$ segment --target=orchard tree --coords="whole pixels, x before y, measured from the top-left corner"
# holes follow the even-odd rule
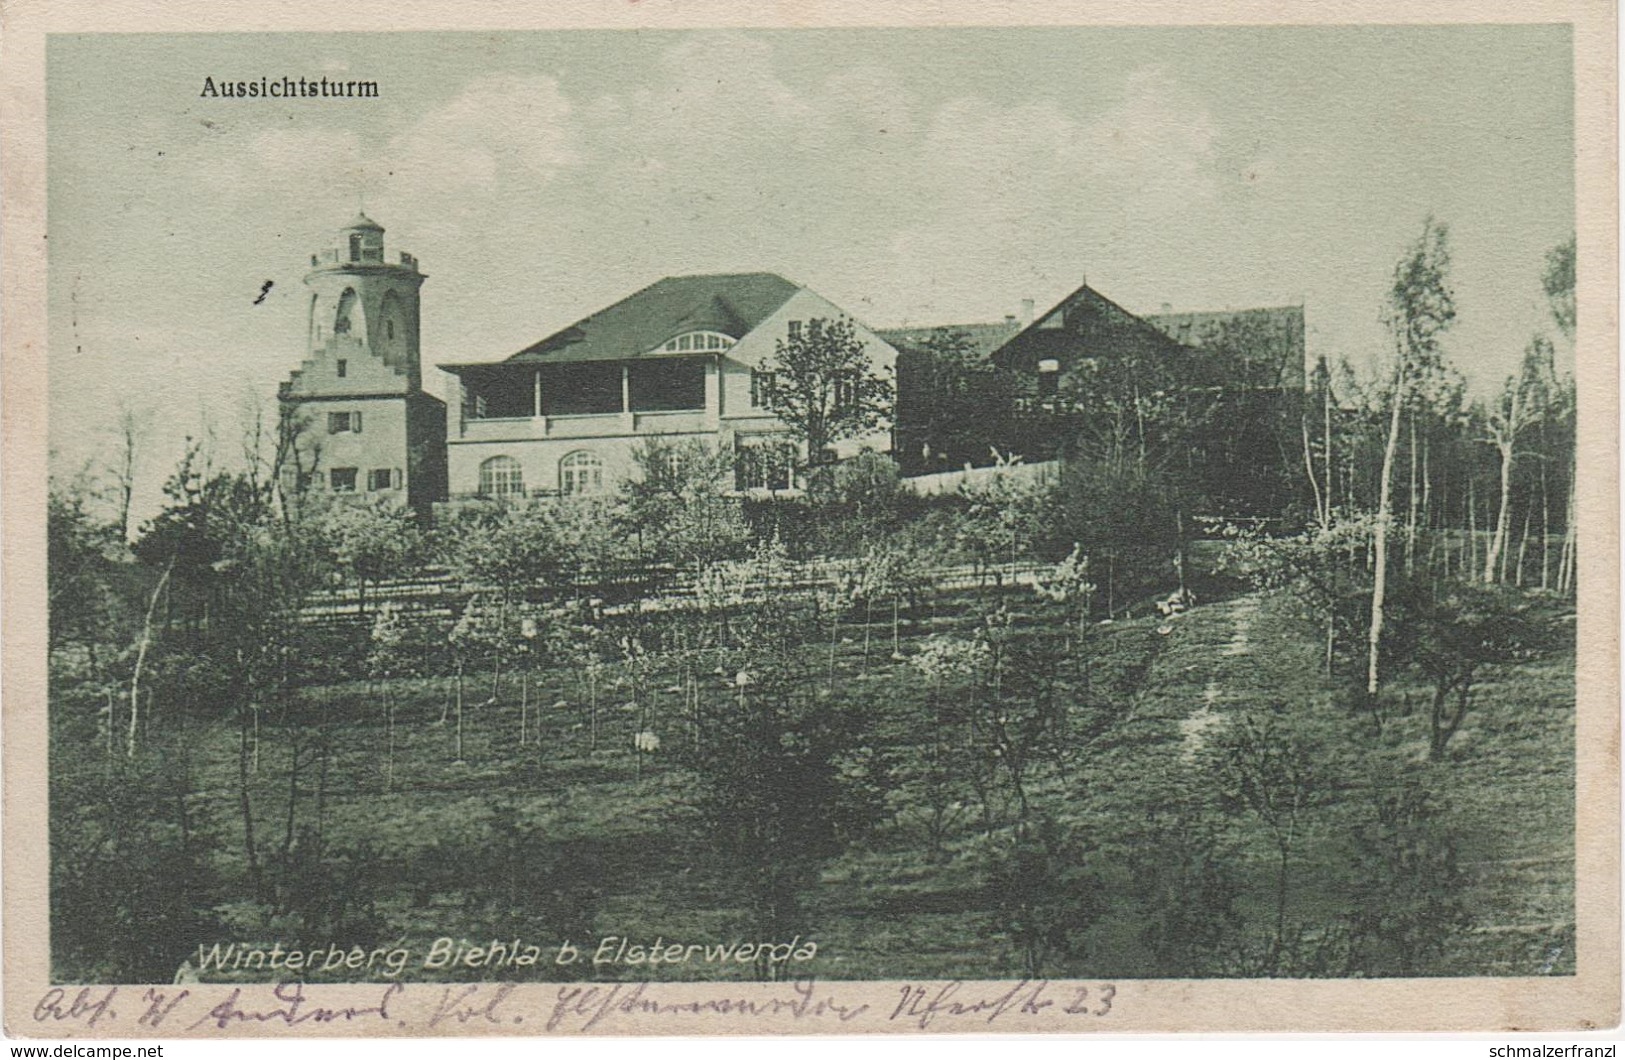
[[[416,519],[410,509],[386,502],[336,504],[324,516],[320,528],[329,543],[334,563],[353,578],[358,588],[357,613],[366,613],[366,585],[409,573],[421,565],[423,543]]]
[[[965,502],[965,514],[958,531],[959,545],[974,557],[983,577],[998,564],[1007,561],[1013,568],[1023,554],[1030,551],[1033,540],[1045,525],[1046,491],[1025,475],[1019,454],[1006,457],[996,455],[994,474],[976,482],[967,482],[960,487],[959,495]]]
[[[1018,951],[1023,975],[1033,980],[1050,973],[1055,961],[1081,957],[1090,931],[1106,911],[1108,903],[1103,879],[1093,870],[1094,852],[1082,836],[1047,815],[1019,823],[1005,843],[991,846],[990,889],[995,897],[994,920]]]
[[[853,812],[864,804],[875,810],[878,804],[854,797],[853,785],[868,783],[857,752],[868,741],[863,715],[817,698],[815,676],[790,657],[760,655],[758,664],[740,675],[736,702],[709,705],[705,739],[684,754],[696,777],[689,803],[715,860],[715,872],[737,890],[749,912],[750,928],[764,938],[787,939],[806,932],[808,925],[804,896],[815,887],[821,865],[842,850],[841,824],[850,832],[866,825]],[[758,976],[778,978],[784,966],[758,965]]]
[[[892,381],[876,373],[866,345],[852,320],[813,318],[777,344],[774,356],[761,366],[772,378],[770,401],[773,412],[806,447],[809,463],[823,463],[830,448],[838,442],[873,431],[892,415],[894,395]]]
[[[1275,934],[1270,951],[1272,974],[1280,971],[1287,955],[1286,918],[1292,857],[1298,847],[1307,814],[1326,799],[1329,783],[1317,770],[1316,762],[1323,758],[1323,750],[1313,746],[1286,725],[1282,710],[1265,713],[1249,713],[1234,717],[1215,742],[1215,766],[1221,804],[1232,813],[1252,813],[1264,827],[1276,848]]]
[[[406,647],[406,625],[397,606],[386,603],[376,611],[370,635],[370,647],[367,659],[368,674],[376,682],[386,724],[385,792],[393,788],[395,748],[395,706],[392,682],[410,674],[413,669],[413,655]]]
[[[1429,585],[1410,583],[1396,602],[1395,622],[1388,639],[1396,656],[1413,664],[1432,685],[1429,758],[1442,761],[1449,743],[1472,708],[1476,683],[1486,669],[1522,662],[1543,655],[1560,641],[1552,617],[1541,612],[1538,602],[1510,589],[1451,580],[1434,592]]]
[[[1365,819],[1353,830],[1354,849],[1349,871],[1361,900],[1348,918],[1351,941],[1350,971],[1366,977],[1409,977],[1427,973],[1429,959],[1443,955],[1452,936],[1468,929],[1472,918],[1465,896],[1470,878],[1457,859],[1457,837],[1450,827],[1448,810],[1414,777],[1377,780],[1368,786],[1370,804]]]
[[[733,486],[732,453],[700,440],[672,440],[653,435],[632,450],[639,473],[624,482],[622,511],[646,554],[662,561],[700,566],[741,555],[750,535],[738,498],[728,495]]]
[[[471,590],[493,597],[500,618],[505,621],[512,606],[534,588],[563,582],[575,573],[578,555],[575,536],[561,518],[563,507],[538,504],[527,506],[505,506],[493,512],[476,512],[441,529],[442,553],[449,569]]]

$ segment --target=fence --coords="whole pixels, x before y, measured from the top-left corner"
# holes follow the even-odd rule
[[[369,584],[364,595],[354,586],[335,587],[315,593],[302,612],[303,622],[315,625],[348,625],[374,613],[385,602],[417,617],[455,617],[471,597],[490,588],[465,584],[446,572],[432,572],[419,578]],[[626,614],[690,609],[698,606],[697,571],[652,565],[579,578],[566,588],[577,597],[597,599],[604,614]],[[807,595],[854,582],[864,569],[861,560],[788,562],[771,581],[745,582],[735,587],[746,599],[769,594]],[[925,572],[921,587],[930,592],[948,592],[993,584],[1010,586],[1033,585],[1050,566],[1030,560],[1012,563],[943,565]]]
[[[933,473],[903,478],[902,485],[917,494],[925,496],[951,494],[966,486],[977,486],[1002,476],[1009,476],[1020,482],[1042,486],[1050,485],[1059,480],[1060,462],[1055,460],[1030,463],[1014,463],[1001,466],[977,467],[968,466],[960,470]]]

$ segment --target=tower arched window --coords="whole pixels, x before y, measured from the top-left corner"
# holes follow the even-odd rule
[[[347,288],[340,297],[335,315],[334,334],[350,334],[352,330],[361,331],[353,326],[359,323],[360,305],[354,288]]]
[[[384,339],[389,342],[395,341],[398,336],[404,336],[406,315],[402,301],[393,290],[385,292],[377,308],[378,316],[376,322],[382,332]]]
[[[523,474],[521,465],[514,457],[502,455],[489,458],[481,463],[479,473],[479,491],[482,495],[493,496],[522,496],[524,492]]]
[[[560,489],[563,494],[570,495],[591,494],[601,492],[603,485],[603,461],[595,454],[582,449],[566,455],[560,462]]]

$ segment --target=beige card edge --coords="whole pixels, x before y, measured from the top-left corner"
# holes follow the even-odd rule
[[[925,1030],[975,1032],[1271,1032],[1592,1030],[1616,1026],[1620,1020],[1619,777],[1617,114],[1616,11],[1610,3],[1271,3],[1254,0],[1204,4],[1038,5],[907,2],[880,8],[855,0],[767,4],[569,3],[541,12],[515,3],[462,9],[461,4],[357,0],[329,14],[283,0],[232,11],[199,0],[110,6],[19,0],[0,16],[0,126],[5,134],[0,184],[0,277],[3,289],[0,431],[4,440],[0,602],[3,606],[4,918],[4,1017],[8,1035],[32,1037],[177,1037],[213,1034],[353,1036],[543,1032],[561,992],[557,984],[522,985],[511,997],[511,1011],[534,1017],[501,1025],[458,1022],[427,1028],[439,993],[431,987],[397,998],[389,1020],[268,1025],[222,1031],[137,1027],[130,1018],[97,1027],[34,1018],[47,989],[44,497],[46,473],[44,38],[47,33],[80,32],[355,30],[864,25],[1573,22],[1575,29],[1580,416],[1580,598],[1577,733],[1577,975],[1564,978],[1294,981],[1125,981],[1105,1017],[1066,1016],[1055,1005],[996,1025],[971,1017],[935,1019]],[[797,994],[786,984],[652,984],[643,997],[670,1010],[641,1009],[591,1028],[589,1033],[653,1034],[918,1032],[918,1021],[888,1020],[904,983],[831,981],[815,984],[817,998],[870,1009],[852,1021],[795,1013]],[[378,1005],[381,984],[308,986],[309,1003],[335,1009]],[[999,998],[1013,983],[963,983],[955,996],[963,1001]],[[269,986],[246,991],[242,1007],[275,1008]],[[144,986],[124,986],[113,1007],[139,1009]],[[1074,995],[1055,982],[1043,996],[1064,1003]]]

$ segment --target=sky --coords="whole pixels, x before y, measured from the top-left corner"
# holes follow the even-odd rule
[[[1574,231],[1572,39],[1566,26],[1096,28],[57,36],[48,45],[49,355],[52,469],[64,473],[106,458],[121,406],[149,419],[137,508],[151,508],[187,437],[209,423],[226,458],[234,452],[244,403],[266,407],[304,352],[303,273],[360,205],[387,229],[386,248],[416,254],[424,271],[422,347],[426,364],[500,359],[667,274],[767,270],[805,284],[873,327],[999,320],[1030,297],[1041,312],[1084,282],[1136,313],[1304,304],[1310,352],[1365,365],[1388,348],[1379,318],[1394,264],[1431,214],[1451,227],[1458,315],[1446,352],[1481,393],[1511,372],[1533,332],[1550,329],[1539,281],[1544,254]],[[266,76],[376,80],[377,100],[202,99],[203,78],[234,81]],[[426,368],[426,387],[444,394],[445,377]]]

